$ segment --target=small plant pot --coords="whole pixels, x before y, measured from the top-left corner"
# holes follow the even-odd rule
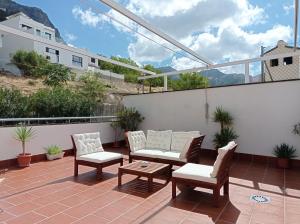
[[[290,159],[284,158],[277,158],[277,164],[279,168],[287,169],[290,168]]]
[[[47,154],[46,153],[47,159],[47,160],[52,161],[52,160],[61,159],[64,157],[65,152],[61,152],[61,153],[53,155]]]
[[[19,167],[23,168],[25,167],[29,167],[30,165],[31,159],[31,155],[30,153],[27,153],[23,154],[19,154],[17,158],[18,163]]]

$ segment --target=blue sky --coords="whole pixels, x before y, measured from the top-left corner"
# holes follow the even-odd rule
[[[219,62],[244,58],[259,55],[259,45],[274,46],[279,38],[292,43],[293,15],[293,0],[221,0],[192,0],[188,1],[176,0],[127,0],[120,3],[150,22],[165,31],[179,41],[190,47],[201,55],[215,62]],[[101,3],[97,0],[62,0],[58,1],[48,0],[15,0],[21,4],[39,7],[48,14],[49,18],[60,31],[61,35],[68,43],[109,57],[113,55],[132,58],[141,64],[151,63],[157,66],[171,65],[178,69],[197,66],[199,64],[179,54],[172,53],[144,38],[121,27],[99,13],[104,12],[125,23],[134,29],[164,44],[161,40],[127,20]]]

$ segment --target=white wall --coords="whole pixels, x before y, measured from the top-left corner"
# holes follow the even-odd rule
[[[44,147],[55,144],[60,146],[65,149],[71,149],[72,147],[71,135],[77,133],[84,133],[100,131],[101,141],[103,143],[109,143],[114,141],[114,132],[110,125],[110,121],[105,123],[95,123],[77,124],[61,125],[39,126],[35,126],[33,127],[36,133],[36,135],[31,141],[26,144],[27,151],[34,155],[41,154],[45,153]],[[0,160],[5,160],[15,158],[22,150],[20,142],[16,141],[14,138],[14,127],[2,127],[0,130]]]
[[[256,84],[239,86],[215,88],[211,88],[207,90],[207,94],[210,118],[206,121],[205,114],[205,89],[196,90],[172,92],[138,95],[125,96],[123,100],[126,107],[134,107],[146,118],[140,128],[144,130],[150,129],[159,130],[171,129],[175,131],[188,130],[199,130],[206,135],[203,148],[213,148],[212,140],[215,132],[219,130],[219,125],[212,121],[212,114],[217,106],[221,106],[232,114],[234,118],[234,128],[239,136],[237,141],[239,145],[238,152],[251,154],[271,156],[274,145],[284,142],[295,146],[298,150],[298,155],[300,155],[300,136],[296,136],[291,133],[293,125],[300,121],[300,81],[289,81],[264,84]]]

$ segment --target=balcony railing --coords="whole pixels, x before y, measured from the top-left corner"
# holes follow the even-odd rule
[[[35,125],[49,125],[66,124],[87,123],[95,123],[108,122],[112,122],[117,121],[118,117],[116,116],[87,116],[85,117],[58,117],[38,118],[0,118],[0,126],[14,126],[18,124]]]

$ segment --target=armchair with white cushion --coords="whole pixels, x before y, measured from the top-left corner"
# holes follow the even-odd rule
[[[121,167],[123,164],[123,158],[122,154],[118,153],[108,152],[104,151],[100,138],[100,132],[96,132],[94,133],[75,134],[71,136],[73,144],[74,150],[74,176],[78,176],[78,165],[82,165],[94,167],[97,169],[97,175],[100,175],[102,172],[102,168],[115,164],[120,163]]]
[[[191,163],[199,163],[199,156],[201,149],[201,145],[205,136],[201,135],[199,131],[181,132],[173,132],[170,130],[163,131],[159,131],[147,130],[147,138],[143,131],[134,131],[128,133],[129,157],[129,162],[132,162],[132,160],[144,160],[156,162],[164,163],[172,165],[177,165],[181,166],[188,162]]]
[[[217,208],[219,204],[220,193],[220,189],[224,186],[224,195],[229,195],[229,172],[232,162],[233,155],[238,145],[233,141],[224,146],[224,147],[218,149],[218,155],[216,160],[213,166],[204,165],[200,164],[195,164],[189,163],[183,166],[176,170],[172,174],[172,198],[175,199],[176,197],[176,185],[180,186],[185,185],[191,187],[200,187],[214,190],[213,191],[214,204]]]

